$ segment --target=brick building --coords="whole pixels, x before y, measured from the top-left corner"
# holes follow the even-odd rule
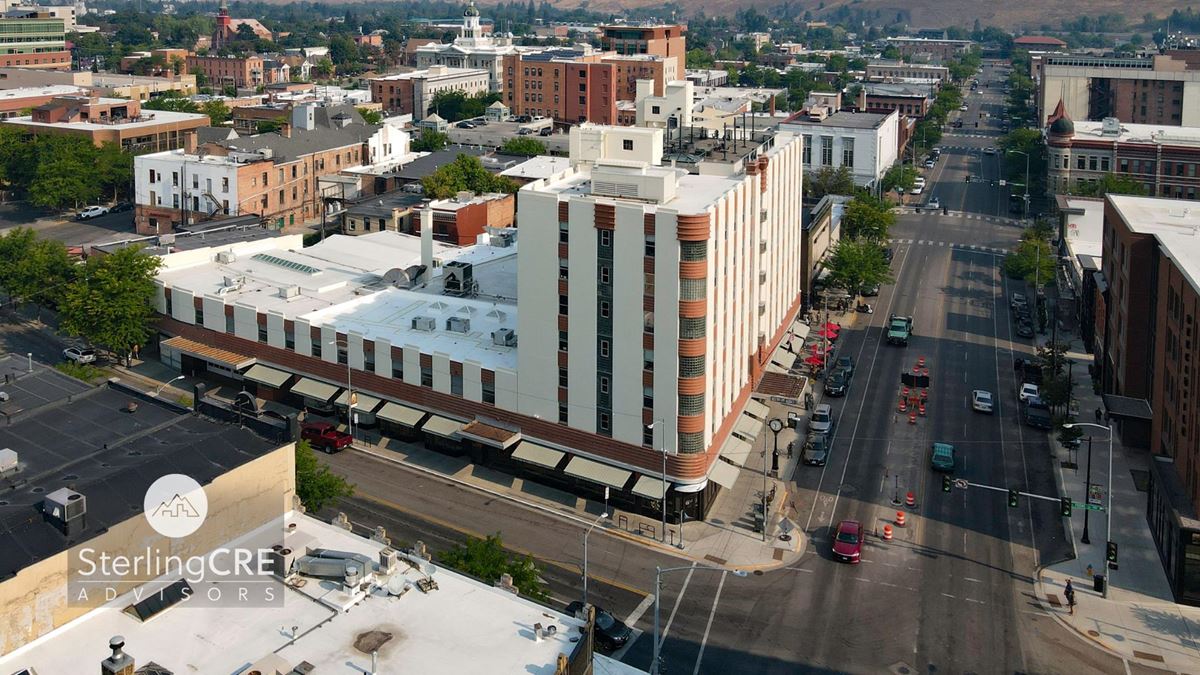
[[[1074,122],[1062,115],[1061,106],[1052,117],[1047,133],[1048,189],[1055,193],[1070,193],[1078,190],[1082,184],[1097,182],[1109,173],[1134,180],[1141,184],[1149,195],[1195,200],[1200,189],[1200,129],[1165,125],[1123,124],[1114,117],[1097,122],[1088,121]]]
[[[2,122],[18,127],[31,134],[60,134],[84,136],[98,146],[110,141],[130,153],[139,154],[180,148],[193,149],[196,144],[196,129],[209,126],[210,120],[207,115],[166,111],[142,111],[140,101],[80,95],[76,96],[59,96],[33,109],[31,115],[10,117]]]
[[[1148,58],[1119,58],[1056,54],[1046,54],[1040,59],[1037,98],[1039,118],[1046,121],[1060,102],[1064,103],[1066,115],[1073,120],[1101,120],[1106,117],[1115,117],[1126,123],[1200,127],[1200,52],[1193,50],[1169,50]]]
[[[552,50],[537,54],[527,55],[515,54],[504,56],[503,63],[505,101],[513,115],[541,115],[566,123],[589,121],[604,124],[615,124],[617,120],[616,67],[609,63],[601,63],[599,54],[584,55],[572,50]]]
[[[918,37],[890,37],[883,41],[886,46],[895,46],[902,56],[915,60],[925,59],[935,63],[940,63],[947,60],[957,58],[969,50],[973,43],[969,40],[938,39]]]
[[[602,48],[607,51],[612,51],[622,55],[655,55],[663,57],[674,57],[682,61],[686,54],[686,44],[683,25],[606,25],[600,27]]]
[[[66,46],[64,20],[59,18],[51,18],[47,15],[43,18],[0,18],[0,67],[17,67],[41,69],[69,70],[71,65],[71,56]]]
[[[264,59],[256,55],[245,56],[191,55],[186,58],[186,65],[188,72],[204,76],[212,87],[234,86],[239,88],[248,87],[256,87],[271,83],[267,78],[264,67]]]
[[[468,97],[490,92],[490,73],[485,69],[449,67],[442,65],[432,65],[425,69],[370,79],[372,102],[382,105],[383,109],[392,114],[412,114],[415,119],[423,119],[428,115],[434,98],[438,93],[456,91]]]

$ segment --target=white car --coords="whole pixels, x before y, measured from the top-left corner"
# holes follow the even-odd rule
[[[1040,400],[1040,393],[1037,385],[1030,383],[1026,383],[1021,386],[1019,394],[1019,400],[1023,403],[1029,402],[1031,400]]]
[[[931,197],[928,202],[927,205],[928,208],[935,209],[941,208],[940,202],[937,197]]]
[[[827,434],[831,432],[835,424],[835,420],[833,415],[831,406],[828,404],[820,404],[815,407],[809,421],[808,427],[810,434]]]
[[[960,107],[960,111],[964,112],[968,111],[968,105],[964,103]]]
[[[101,216],[109,213],[109,208],[104,206],[94,205],[85,208],[77,214],[76,218],[79,220],[86,220]]]
[[[921,184],[916,184],[909,192],[909,194],[914,195],[920,195],[924,192],[925,185]]]
[[[984,149],[984,154],[987,155],[995,155],[996,153],[996,149],[992,147],[988,147]]]
[[[92,363],[96,361],[97,356],[94,349],[82,347],[70,347],[63,350],[63,355],[64,359],[80,364]]]
[[[972,407],[974,411],[991,414],[993,411],[993,398],[990,392],[983,390],[974,390],[972,393]]]
[[[922,187],[926,186],[926,180],[924,176],[919,176],[914,179],[915,186]]]

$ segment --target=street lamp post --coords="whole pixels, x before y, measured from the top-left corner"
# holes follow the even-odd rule
[[[654,605],[654,620],[653,655],[650,670],[651,675],[659,675],[660,671],[661,645],[660,630],[661,578],[663,574],[683,570],[707,570],[723,572],[730,571],[736,576],[743,578],[749,575],[743,570],[729,570],[719,567],[707,565],[692,564],[690,565],[664,569],[656,566]]]
[[[180,375],[158,386],[155,391],[154,394],[156,397],[160,395],[163,389],[170,385],[172,383],[179,380],[185,379],[186,376]]]
[[[588,538],[593,529],[604,519],[608,517],[607,510],[599,515],[585,533],[583,540],[583,546],[584,550],[583,555],[583,601],[585,605],[588,603]]]
[[[762,518],[762,539],[765,544],[767,540],[768,506],[769,508],[767,487],[768,479],[768,467],[777,461],[777,436],[783,425],[780,419],[774,418],[769,421],[768,426],[773,433],[774,437],[774,450],[771,464],[767,462],[766,451],[764,448],[763,484],[761,496]]]
[[[1089,427],[1106,430],[1108,434],[1108,448],[1109,452],[1106,505],[1106,542],[1111,542],[1112,508],[1112,502],[1113,498],[1112,489],[1113,436],[1113,430],[1111,425],[1103,425],[1087,422],[1077,422],[1063,426],[1067,428],[1080,427]],[[1104,585],[1103,597],[1108,598],[1108,590],[1111,583],[1111,570],[1114,569],[1111,563],[1107,563],[1109,578]],[[1089,459],[1089,475],[1090,473],[1090,457]],[[1091,439],[1089,436],[1089,450]],[[1085,504],[1087,503],[1085,495]]]
[[[352,387],[351,373],[351,369],[349,357],[349,342],[338,339],[326,343],[336,347],[345,346],[347,353],[346,365],[347,369],[347,421],[348,431],[351,437],[354,438],[354,409],[357,403],[357,396]]]
[[[662,480],[661,511],[661,525],[662,531],[660,536],[660,540],[665,543],[666,539],[667,515],[667,494],[668,490],[667,477],[667,458],[668,454],[665,442],[665,425],[663,425],[662,430],[663,435],[659,450],[662,456],[662,470],[661,474]],[[653,433],[656,427],[662,420],[658,419],[646,426],[651,430],[653,439]]]
[[[1088,437],[1088,448],[1087,467],[1085,473],[1085,505],[1090,503],[1089,497],[1090,493],[1090,482],[1093,438],[1090,434]],[[1090,509],[1085,508],[1085,522],[1081,542],[1090,545],[1089,526]]]

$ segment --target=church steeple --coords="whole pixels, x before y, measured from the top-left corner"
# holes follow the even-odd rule
[[[464,11],[463,17],[462,37],[469,40],[476,40],[482,38],[482,31],[480,23],[480,14],[474,3],[474,0],[469,0],[468,4]]]

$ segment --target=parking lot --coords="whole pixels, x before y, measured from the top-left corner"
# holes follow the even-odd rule
[[[523,124],[515,122],[489,122],[485,125],[470,129],[459,128],[456,124],[452,124],[446,133],[452,143],[481,146],[491,148],[500,146],[507,140],[513,138],[531,138],[543,143],[551,154],[565,155],[569,148],[569,135],[555,131],[549,136],[541,136],[538,131],[542,128],[552,128],[552,120],[547,119]],[[518,134],[522,128],[531,128],[533,132],[527,135]]]
[[[60,241],[69,247],[86,246],[120,240],[134,236],[133,210],[107,214],[84,221],[74,220],[74,213],[54,213],[19,202],[0,205],[0,233],[18,227],[32,228],[42,238]]]

